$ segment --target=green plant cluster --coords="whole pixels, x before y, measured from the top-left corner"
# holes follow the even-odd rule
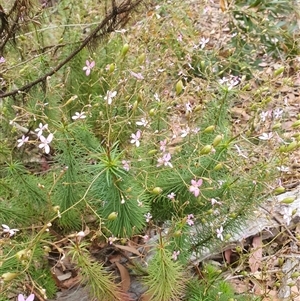
[[[91,240],[109,244],[126,242],[137,235],[146,243],[150,228],[160,232],[159,238],[151,244],[155,254],[148,264],[147,274],[143,280],[148,287],[151,300],[215,300],[212,296],[219,293],[219,300],[228,300],[236,298],[230,286],[223,281],[214,282],[216,271],[207,266],[207,281],[183,281],[183,278],[192,278],[192,271],[186,272],[192,254],[198,256],[207,248],[217,248],[229,239],[253,210],[254,206],[266,198],[270,191],[266,188],[276,175],[274,167],[281,159],[274,157],[272,161],[253,160],[250,169],[246,168],[251,160],[236,151],[236,145],[242,143],[250,148],[264,147],[260,140],[255,146],[240,135],[234,136],[231,130],[232,122],[229,111],[247,84],[241,64],[245,63],[251,72],[253,67],[250,57],[254,47],[247,43],[240,45],[237,39],[244,35],[250,39],[259,28],[265,29],[272,37],[283,29],[273,19],[269,25],[253,22],[254,18],[261,18],[266,2],[247,3],[247,9],[238,0],[233,10],[228,12],[236,20],[235,29],[241,31],[231,42],[236,51],[226,59],[226,65],[217,60],[213,61],[214,52],[204,50],[194,51],[190,74],[182,73],[182,61],[177,57],[187,53],[187,46],[177,41],[178,32],[168,22],[169,18],[181,18],[176,6],[163,1],[152,15],[144,16],[137,23],[139,35],[129,26],[127,34],[120,30],[109,34],[97,47],[93,45],[80,51],[62,68],[44,82],[14,96],[0,99],[1,136],[0,149],[0,221],[4,226],[0,243],[0,294],[7,298],[11,292],[22,289],[22,283],[30,283],[36,292],[49,298],[55,296],[55,285],[50,273],[47,259],[52,247],[70,257],[82,273],[83,281],[90,286],[92,295],[101,300],[117,300],[119,295],[112,275],[100,264],[96,264],[88,250]],[[81,24],[86,24],[85,30],[89,33],[100,19],[91,1],[78,1],[62,0],[53,7],[38,12],[42,15],[40,29],[34,22],[29,24],[26,31],[16,37],[16,44],[8,44],[4,53],[7,89],[12,90],[34,80],[48,71],[75,49],[83,34]],[[219,83],[218,78],[226,75],[231,82],[233,75],[239,77],[235,84]],[[59,237],[69,237],[69,246],[61,250],[57,243]],[[267,44],[266,35],[261,34],[261,41],[269,55],[272,50]],[[191,30],[192,22],[186,17],[182,22],[185,31]],[[283,55],[284,50],[277,46],[276,51]],[[290,38],[286,29],[282,39]],[[151,30],[158,34],[151,36],[146,32]],[[238,11],[245,22],[239,22]],[[260,7],[254,12],[247,11],[254,7]],[[213,72],[214,65],[219,65],[217,71]],[[90,234],[82,234],[88,227]],[[160,228],[168,228],[167,234]],[[49,23],[54,27],[47,29]]]

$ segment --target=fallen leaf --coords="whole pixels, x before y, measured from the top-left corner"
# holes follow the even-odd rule
[[[130,280],[130,276],[128,271],[123,265],[118,262],[115,262],[116,265],[119,270],[121,278],[121,287],[124,292],[127,292],[130,287],[131,282]]]
[[[230,264],[231,260],[231,257],[232,251],[233,250],[229,249],[225,251],[224,254],[225,259],[228,264]]]
[[[118,245],[117,244],[115,245],[114,246],[122,250],[130,252],[139,256],[143,256],[142,255],[138,250],[133,247],[128,246]]]
[[[262,241],[261,236],[255,236],[253,239],[252,244],[253,248],[251,250],[252,252],[249,258],[249,266],[252,273],[256,273],[261,266],[262,256]]]

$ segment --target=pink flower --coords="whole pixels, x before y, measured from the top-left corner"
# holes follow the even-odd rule
[[[171,192],[171,193],[166,196],[171,200],[174,200],[176,195],[175,193]]]
[[[86,62],[86,66],[83,67],[83,70],[86,71],[86,76],[89,76],[92,68],[95,66],[95,61],[93,61],[90,63],[87,59]]]
[[[194,216],[193,214],[189,214],[187,217],[186,223],[190,226],[194,225],[194,220],[193,222]]]
[[[160,150],[163,152],[167,151],[166,150],[167,139],[166,141],[166,139],[162,141],[160,141]]]
[[[0,63],[4,63],[6,61],[4,57],[1,56],[0,59]]]
[[[169,162],[171,158],[171,154],[169,153],[167,153],[165,154],[157,160],[158,162],[157,167],[162,166],[160,165],[168,166],[172,168],[173,168],[173,165]]]
[[[130,169],[130,161],[122,160],[123,168],[127,171],[131,170]]]
[[[223,234],[223,227],[221,226],[220,228],[216,230],[217,234],[217,238],[219,238],[222,242],[224,240],[223,236],[222,232]]]
[[[24,144],[28,142],[29,138],[30,137],[25,137],[23,134],[22,138],[17,140],[18,144],[17,147],[19,148]]]
[[[35,128],[35,132],[38,132],[37,135],[39,137],[42,135],[44,130],[47,129],[48,129],[48,124],[43,125],[42,123],[39,123],[39,126],[36,130]]]
[[[27,298],[26,300],[23,294],[19,294],[18,297],[18,301],[33,301],[35,296],[34,294],[30,294]]]
[[[46,139],[42,134],[40,137],[39,136],[41,142],[43,143],[39,144],[39,148],[44,148],[45,153],[48,154],[49,154],[50,150],[50,146],[49,145],[51,142],[53,138],[53,134],[51,132]]]
[[[141,136],[141,131],[139,130],[135,133],[137,134],[131,134],[130,138],[131,137],[132,138],[130,142],[131,142],[131,143],[136,145],[136,147],[139,147],[140,146],[140,142],[139,140]]]
[[[180,251],[174,251],[172,255],[172,258],[175,262],[177,259],[177,258],[180,253]]]
[[[197,180],[199,181],[193,180],[191,180],[191,184],[193,184],[189,187],[189,191],[193,193],[195,197],[198,197],[200,193],[200,191],[199,187],[202,185],[203,181],[202,179]]]

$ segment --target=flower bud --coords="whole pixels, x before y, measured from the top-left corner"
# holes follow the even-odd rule
[[[293,150],[298,146],[298,142],[296,140],[292,141],[288,146],[287,144],[286,151],[288,152]]]
[[[2,274],[1,278],[4,282],[8,282],[12,280],[18,276],[18,274],[16,273],[7,272],[7,273]]]
[[[207,126],[209,127],[205,128],[203,132],[205,133],[209,133],[214,131],[215,130],[215,126],[214,125],[210,125],[212,126]]]
[[[212,145],[206,145],[200,150],[199,154],[202,155],[208,154],[212,151],[213,147]]]
[[[215,147],[219,145],[219,144],[223,139],[223,135],[217,135],[214,139],[212,145]]]
[[[180,237],[182,235],[182,231],[180,230],[178,230],[174,232],[174,237]]]
[[[148,154],[149,155],[153,155],[157,153],[157,150],[155,149],[153,149],[149,151]]]
[[[142,53],[138,58],[138,62],[140,65],[144,63],[146,58],[146,57],[145,53]]]
[[[153,187],[152,193],[158,195],[163,191],[161,187],[155,187],[154,189]]]
[[[285,188],[281,186],[277,187],[276,187],[273,192],[274,192],[275,195],[278,195],[285,192]]]
[[[285,69],[283,65],[282,67],[281,67],[274,71],[273,76],[274,74],[274,78],[275,77],[283,73]]]
[[[294,202],[296,198],[297,197],[292,196],[291,197],[287,197],[282,200],[281,203],[286,204],[290,204]]]
[[[223,167],[223,163],[219,163],[214,167],[214,171],[218,171],[222,169]]]
[[[176,95],[179,95],[181,93],[184,88],[182,80],[179,80],[176,84],[175,88],[176,92]]]
[[[152,109],[154,108],[150,109],[149,114],[151,116],[155,116],[156,114],[156,109]]]
[[[109,73],[113,73],[115,69],[116,65],[113,63],[110,64],[108,69]]]
[[[116,219],[118,215],[118,213],[117,212],[113,212],[109,214],[108,219],[108,220],[112,221]]]
[[[293,128],[299,127],[300,125],[300,120],[296,120],[298,121],[295,121],[292,125]]]
[[[128,45],[127,43],[123,45],[121,52],[122,57],[125,57],[129,50],[129,43]]]

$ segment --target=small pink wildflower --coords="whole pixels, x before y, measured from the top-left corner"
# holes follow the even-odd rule
[[[89,62],[89,60],[86,60],[86,66],[83,67],[83,70],[87,72],[85,72],[87,77],[88,76],[89,76],[91,72],[91,70],[95,65],[95,61]]]
[[[132,138],[130,142],[131,142],[131,143],[136,145],[136,147],[139,147],[140,146],[140,142],[139,140],[141,136],[141,131],[139,130],[135,133],[137,134],[131,134],[130,138],[131,137]]]
[[[15,235],[17,231],[18,233],[19,229],[10,229],[10,227],[5,224],[2,224],[3,232],[4,233],[8,233],[9,235],[9,237],[11,237]]]
[[[123,168],[127,171],[131,170],[130,169],[130,161],[124,160],[122,160]]]
[[[108,89],[106,96],[105,95],[104,100],[106,100],[108,104],[109,105],[113,104],[112,103],[113,98],[117,95],[117,91],[109,91]]]
[[[166,196],[171,200],[174,200],[176,195],[174,192],[171,192],[171,193]]]
[[[136,73],[132,71],[130,71],[130,74],[134,77],[140,80],[143,80],[144,78],[142,74],[140,73]]]
[[[202,179],[197,180],[199,181],[193,180],[191,180],[191,186],[189,187],[189,191],[194,194],[195,197],[198,197],[200,193],[200,191],[199,187],[202,185],[203,181]]]
[[[193,214],[189,214],[187,217],[186,223],[190,226],[194,225],[194,220],[193,222],[194,216]]]
[[[211,39],[202,37],[200,41],[199,45],[201,49],[204,49],[206,45],[209,41]]]
[[[43,125],[42,123],[39,123],[39,126],[36,130],[35,128],[35,132],[37,132],[37,136],[40,137],[43,133],[44,130],[48,129],[48,124]]]
[[[1,56],[0,59],[0,63],[4,63],[6,61],[4,57]]]
[[[166,150],[167,139],[166,141],[166,139],[162,141],[160,141],[160,150],[163,152],[167,151]]]
[[[40,137],[39,136],[41,142],[43,143],[39,144],[39,148],[44,148],[45,153],[48,154],[49,154],[50,150],[50,146],[49,145],[51,142],[53,138],[53,134],[51,132],[46,139],[42,134]]]
[[[116,242],[117,238],[113,236],[109,237],[108,239],[110,246],[115,240]]]
[[[28,142],[29,138],[30,137],[25,137],[23,134],[22,138],[17,140],[18,144],[17,147],[19,148],[24,144]]]
[[[180,251],[174,251],[172,255],[172,258],[175,262],[177,260],[178,256],[180,253]]]
[[[137,125],[147,127],[149,122],[144,118],[141,118],[141,121],[137,121],[136,123]]]
[[[80,112],[82,113],[77,112],[76,111],[74,116],[72,116],[73,121],[74,120],[81,119],[85,119],[86,117],[85,112]]]
[[[152,216],[149,212],[143,216],[146,218],[146,222],[149,223],[152,218]]]
[[[18,301],[33,301],[35,297],[35,296],[34,294],[30,294],[25,300],[25,298],[23,294],[19,294],[18,297]]]
[[[157,160],[158,162],[157,167],[164,165],[165,166],[169,166],[169,167],[173,168],[173,165],[169,162],[171,159],[171,154],[169,153],[167,153],[165,154]]]
[[[145,240],[143,241],[146,242],[149,240],[149,235],[145,235],[141,237]]]
[[[222,242],[224,240],[223,236],[222,232],[223,234],[223,227],[221,226],[220,228],[216,230],[217,234],[217,238],[219,238]]]

